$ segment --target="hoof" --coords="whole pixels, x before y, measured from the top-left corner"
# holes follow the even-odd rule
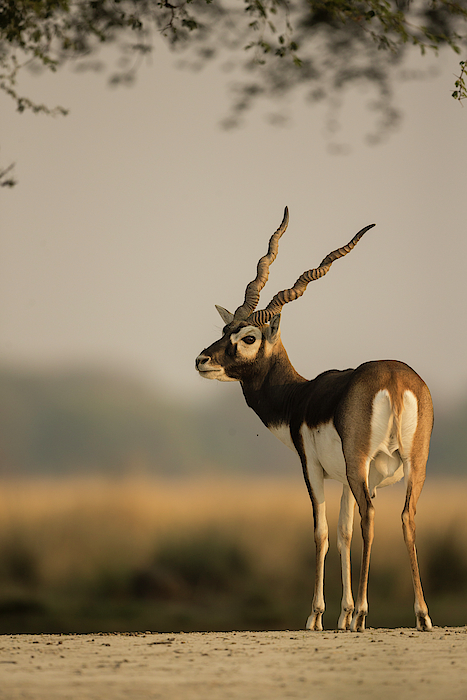
[[[417,615],[417,630],[422,631],[431,631],[433,626],[430,618],[428,614],[424,614],[420,613],[418,614]]]
[[[339,618],[338,623],[338,630],[349,630],[351,625],[352,618],[353,612],[353,608],[350,610],[343,610]]]
[[[355,613],[350,626],[350,630],[353,632],[363,632],[365,629],[365,624],[366,612],[363,611]]]
[[[308,618],[306,624],[305,629],[311,631],[323,631],[322,618],[323,612],[318,613],[312,613]]]

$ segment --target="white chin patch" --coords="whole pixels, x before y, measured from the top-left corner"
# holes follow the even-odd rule
[[[213,369],[202,371],[198,370],[201,377],[208,379],[212,379],[225,382],[232,381],[238,381],[226,375],[223,368],[218,369]]]

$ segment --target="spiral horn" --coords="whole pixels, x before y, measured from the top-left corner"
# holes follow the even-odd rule
[[[260,294],[268,279],[269,271],[270,266],[277,256],[279,240],[286,229],[289,221],[288,207],[285,207],[283,219],[279,227],[269,240],[268,253],[261,258],[257,265],[257,273],[256,278],[247,285],[245,293],[244,303],[235,310],[234,317],[235,320],[243,320],[249,317],[256,308],[259,302]]]
[[[272,317],[280,313],[283,306],[301,296],[307,288],[307,284],[324,276],[329,270],[333,262],[349,253],[368,230],[376,225],[372,224],[365,227],[358,232],[347,245],[333,251],[325,257],[318,268],[311,269],[303,273],[297,280],[292,288],[284,290],[275,295],[271,301],[265,309],[256,311],[247,317],[248,322],[253,325],[260,326],[267,324]]]

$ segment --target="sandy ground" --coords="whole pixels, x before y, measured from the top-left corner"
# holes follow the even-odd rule
[[[0,637],[0,700],[94,700],[147,699],[188,700],[270,700],[290,698],[313,700],[350,700],[354,698],[447,700],[456,699],[467,700],[467,627],[457,628],[436,628],[430,633],[421,633],[408,629],[370,629],[361,635],[348,632],[235,632],[229,633],[73,635],[5,635]]]

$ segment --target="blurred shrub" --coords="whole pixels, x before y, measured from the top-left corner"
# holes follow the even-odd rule
[[[0,633],[25,632],[63,632],[155,630],[159,631],[247,629],[302,629],[310,608],[314,578],[314,550],[310,504],[301,481],[236,480],[227,482],[157,481],[130,479],[115,481],[84,479],[58,482],[26,481],[0,483]],[[464,625],[467,621],[467,521],[463,483],[436,482],[426,488],[418,508],[419,555],[425,592],[434,625]],[[400,519],[404,493],[398,486],[379,494],[376,506],[376,534],[370,571],[368,625],[373,626],[414,626],[413,595],[408,556],[403,542]],[[326,628],[334,629],[339,615],[341,592],[340,560],[334,543],[340,490],[331,484],[327,504],[330,528],[330,549],[326,559]],[[360,527],[356,526],[352,551],[354,593],[357,588],[361,547]],[[439,501],[450,504],[445,510],[439,509]]]
[[[467,594],[467,551],[466,542],[462,541],[459,527],[455,529],[451,527],[448,531],[434,535],[427,553],[424,571],[424,583],[427,594],[435,596],[447,594]]]
[[[226,534],[218,530],[209,529],[199,532],[187,533],[181,538],[165,542],[159,548],[153,563],[147,568],[135,573],[131,583],[131,591],[136,597],[163,598],[183,597],[196,598],[219,594],[238,592],[254,573],[247,553],[231,533]]]
[[[7,540],[0,552],[0,579],[9,582],[13,585],[25,587],[32,589],[37,587],[39,583],[39,568],[36,556],[27,543],[14,536]]]

